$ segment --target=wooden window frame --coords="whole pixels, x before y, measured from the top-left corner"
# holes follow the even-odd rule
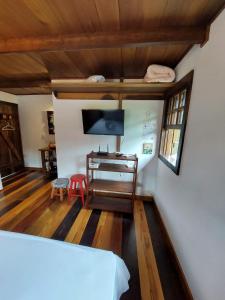
[[[158,156],[160,160],[166,164],[176,175],[179,175],[181,163],[183,146],[184,145],[184,141],[186,128],[189,109],[191,94],[194,72],[193,70],[190,72],[178,82],[177,83],[174,87],[169,90],[165,97],[163,115],[161,131],[160,137],[159,150]],[[180,129],[179,145],[178,146],[176,165],[175,166],[167,160],[164,156],[160,154],[161,147],[161,143],[163,130],[167,130],[165,129]],[[177,125],[167,124],[167,121],[170,98],[183,91],[184,90],[186,90],[186,96],[184,108],[182,124]]]

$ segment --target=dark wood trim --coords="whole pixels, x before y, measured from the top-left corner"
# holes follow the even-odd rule
[[[194,69],[185,76],[179,81],[177,82],[175,86],[174,86],[166,92],[165,96],[165,100],[163,116],[163,120],[161,129],[160,140],[158,156],[160,160],[164,162],[176,175],[179,175],[181,163],[182,153],[186,128],[188,115],[191,96],[192,86],[194,73]],[[172,165],[169,161],[160,154],[160,150],[162,131],[165,127],[166,114],[167,110],[167,104],[170,97],[178,93],[185,88],[187,91],[185,106],[183,121],[183,123],[180,127],[181,131],[180,139],[181,139],[178,150],[178,155],[177,162],[176,166]],[[172,126],[170,125],[171,128],[176,128],[176,126]]]
[[[221,7],[216,13],[210,20],[209,24],[211,25],[215,20],[222,12],[225,8],[225,4],[224,2],[221,6]]]
[[[100,93],[102,92],[96,93],[89,93],[81,92],[83,93],[69,92],[55,92],[55,97],[60,100],[99,100],[118,100],[119,96],[119,94],[117,93]]]
[[[121,136],[117,136],[116,139],[116,151],[119,152],[120,152],[121,148]],[[119,94],[118,103],[118,109],[121,110],[122,110],[122,107],[123,105],[122,101]]]
[[[154,92],[150,93],[142,93],[138,92],[140,93],[133,93],[127,94],[123,93],[122,92],[121,97],[123,101],[128,100],[163,100],[165,99],[164,94],[163,92],[159,93]]]
[[[24,167],[25,170],[30,171],[41,171],[44,170],[40,167]]]
[[[0,53],[9,53],[43,51],[67,51],[85,49],[123,47],[121,48],[130,47],[141,47],[153,45],[161,45],[178,43],[189,44],[200,44],[204,41],[205,33],[205,27],[158,27],[156,28],[150,28],[146,31],[129,31],[107,32],[89,33],[73,35],[44,36],[38,37],[0,39]]]
[[[185,88],[190,88],[192,87],[192,83],[194,74],[194,70],[192,70],[180,80],[174,84],[171,88],[169,88],[165,94],[165,99],[170,97],[174,94],[179,92],[181,90]]]
[[[193,300],[194,300],[193,296],[191,291],[184,273],[178,258],[176,254],[176,252],[172,243],[169,235],[165,225],[163,221],[162,217],[156,203],[154,199],[153,198],[155,212],[156,212],[159,222],[161,228],[164,236],[164,239],[168,246],[171,252],[173,261],[178,274],[179,275],[180,281],[184,289],[187,293],[188,299]]]
[[[151,195],[135,195],[135,199],[141,201],[152,202],[154,199],[155,198]]]
[[[205,38],[203,42],[202,44],[201,42],[201,46],[200,44],[201,48],[205,46],[204,45],[208,42],[210,33],[211,24],[206,27]]]
[[[110,93],[112,92],[106,93],[100,93],[102,92],[96,93],[88,93],[82,92],[84,93],[68,92],[55,92],[55,97],[60,100],[112,100],[116,100],[121,99],[121,101],[130,100],[164,100],[164,94],[163,92],[159,93],[154,93],[156,92],[150,93],[140,93],[142,92],[136,93]]]
[[[25,79],[22,79],[18,80],[1,80],[0,83],[0,87],[1,89],[14,88],[51,88],[51,81],[47,79],[42,79],[36,80],[38,79],[33,80]]]

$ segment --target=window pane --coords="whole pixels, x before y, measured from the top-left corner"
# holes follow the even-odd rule
[[[171,114],[168,114],[167,119],[167,123],[169,126],[171,119]]]
[[[169,109],[169,111],[172,111],[173,109],[173,98],[170,98]]]
[[[183,106],[185,106],[186,96],[186,89],[184,90],[180,93],[180,104],[181,108]]]
[[[172,148],[173,136],[173,130],[171,129],[168,130],[167,140],[166,151],[165,156],[168,157],[171,155]]]
[[[167,146],[168,132],[168,130],[166,130],[165,133],[165,141],[163,149],[163,153],[165,156]]]
[[[169,161],[175,166],[176,166],[178,150],[180,138],[180,129],[175,129],[173,135],[172,150],[171,155]]]
[[[164,155],[164,151],[165,139],[165,131],[163,128],[161,138],[160,153],[162,155]]]
[[[183,108],[180,112],[179,110],[178,117],[177,124],[182,124],[183,120],[183,112],[184,114]]]
[[[172,116],[171,124],[174,125],[176,124],[177,118],[177,111],[173,113]]]
[[[178,149],[179,145],[180,137],[180,129],[170,129],[168,130],[163,130],[162,135],[160,150],[160,154],[169,161],[172,165],[176,166],[177,160]]]
[[[179,94],[178,94],[176,95],[175,96],[174,105],[174,109],[178,109],[179,105]]]

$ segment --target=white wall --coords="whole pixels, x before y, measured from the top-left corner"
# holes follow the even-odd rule
[[[19,113],[20,121],[21,132],[25,166],[28,167],[41,167],[41,156],[38,150],[40,148],[48,146],[49,142],[54,142],[54,135],[49,135],[48,132],[47,115],[46,111],[53,110],[52,97],[51,95],[29,95],[25,96],[18,96]]]
[[[122,139],[121,148],[121,152],[128,153],[136,153],[138,157],[139,161],[138,166],[138,173],[137,194],[147,195],[154,194],[156,181],[155,183],[158,157],[158,142],[159,133],[161,129],[161,125],[163,106],[163,101],[141,101],[139,100],[135,101],[131,100],[129,101],[123,101],[123,108],[126,114],[125,121],[125,134]],[[143,154],[143,143],[153,143],[153,150],[152,154]]]
[[[183,152],[180,176],[176,176],[166,165],[159,161],[158,165],[156,201],[164,220],[178,256],[191,288],[194,298],[200,300],[225,299],[225,172],[225,10],[212,25],[209,42],[202,48],[196,46],[189,52],[177,68],[178,77],[181,78],[194,68],[195,72],[188,121]]]
[[[78,172],[85,173],[86,169],[86,154],[93,150],[98,151],[99,144],[106,149],[108,143],[111,152],[116,151],[116,137],[112,136],[107,136],[87,135],[83,134],[82,116],[81,109],[91,109],[95,108],[106,109],[116,109],[118,106],[118,101],[110,100],[58,100],[54,99],[55,123],[57,153],[58,177],[69,177],[73,174]],[[139,176],[138,193],[143,194],[149,194],[154,192],[155,182],[156,163],[155,154],[157,146],[157,133],[159,129],[162,113],[162,102],[158,101],[129,101],[123,101],[123,107],[125,110],[125,134],[122,140],[121,151],[124,153],[137,153],[139,158]],[[153,155],[142,155],[143,142],[154,142]],[[108,174],[108,177],[119,180],[128,180],[127,174]],[[146,122],[146,114],[151,117],[150,127],[147,128],[147,133],[143,128]],[[97,176],[106,178],[106,173],[97,172]]]

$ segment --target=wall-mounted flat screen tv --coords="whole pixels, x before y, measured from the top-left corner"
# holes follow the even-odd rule
[[[93,109],[90,109],[86,110],[82,110],[83,124],[83,126],[84,134],[105,135],[111,135],[120,136],[124,135],[124,110],[103,110]]]

